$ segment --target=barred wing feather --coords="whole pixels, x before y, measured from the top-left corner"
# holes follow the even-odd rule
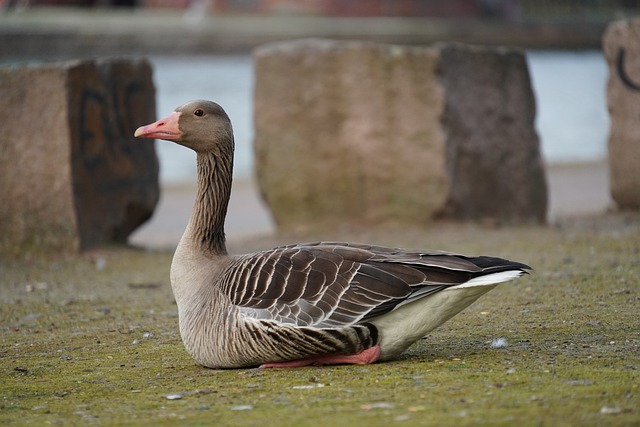
[[[460,285],[493,266],[491,259],[473,260],[462,256],[444,252],[421,253],[368,245],[327,242],[284,246],[253,254],[238,257],[223,274],[222,289],[236,306],[249,317],[303,326],[312,326],[322,328],[352,325],[386,313],[401,305],[420,299],[451,286]],[[518,267],[510,264],[511,269]],[[500,260],[503,267],[505,262]]]

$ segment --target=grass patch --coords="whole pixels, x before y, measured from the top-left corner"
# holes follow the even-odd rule
[[[493,254],[528,263],[535,268],[534,274],[496,289],[411,348],[398,361],[367,366],[314,367],[277,370],[212,370],[196,365],[183,349],[177,329],[177,314],[167,275],[172,254],[124,248],[110,248],[80,255],[32,255],[0,261],[1,308],[0,391],[0,425],[212,425],[372,426],[403,425],[564,425],[637,425],[640,421],[640,225],[639,217],[611,215],[542,227],[483,228],[471,225],[445,224],[431,230],[379,230],[349,235],[347,239],[407,247],[440,248],[470,254]],[[240,252],[277,243],[275,239],[258,239],[232,244]],[[278,239],[297,239],[301,236],[285,236]]]

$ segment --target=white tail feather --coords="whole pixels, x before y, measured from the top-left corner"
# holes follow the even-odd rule
[[[448,288],[447,290],[459,289],[464,288],[479,286],[484,286],[496,284],[504,282],[515,279],[523,275],[525,273],[521,270],[511,270],[488,274],[476,277],[462,284]]]

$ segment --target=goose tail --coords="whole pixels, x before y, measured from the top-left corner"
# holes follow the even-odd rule
[[[525,264],[506,260],[498,258],[486,257],[478,257],[470,259],[473,263],[482,268],[482,271],[478,273],[472,278],[466,282],[459,285],[453,286],[448,289],[456,289],[472,287],[493,285],[512,280],[520,277],[525,274],[529,274],[529,271],[533,269]]]

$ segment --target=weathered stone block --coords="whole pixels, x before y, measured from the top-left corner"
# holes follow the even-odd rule
[[[447,196],[444,154],[444,135],[437,121],[442,112],[442,95],[435,81],[423,77],[436,72],[437,56],[435,51],[389,47],[370,43],[341,43],[323,40],[313,40],[265,46],[256,51],[255,121],[256,129],[256,165],[259,184],[279,226],[283,228],[302,226],[308,223],[354,221],[369,223],[393,219],[404,221],[425,220],[443,204]]]
[[[610,189],[612,197],[619,207],[625,209],[640,209],[640,147],[640,19],[613,22],[607,29],[603,37],[603,49],[609,68],[609,76],[607,90],[607,101],[611,121],[608,147],[610,174]]]
[[[0,69],[0,121],[3,125],[0,148],[0,251],[17,251],[24,247],[53,248],[79,250],[110,242],[124,242],[133,230],[151,216],[159,198],[158,161],[153,144],[136,142],[132,135],[138,125],[154,120],[155,114],[155,91],[152,81],[152,69],[147,60],[105,60],[64,63]]]
[[[546,186],[537,137],[533,128],[535,106],[523,54],[451,45],[431,47],[402,47],[360,42],[341,42],[325,40],[303,40],[264,46],[256,50],[255,125],[256,170],[259,185],[279,227],[289,229],[315,224],[402,222],[425,223],[440,215],[462,218],[493,218],[509,221],[544,221],[546,210]]]
[[[439,124],[446,135],[446,158],[449,187],[445,215],[461,219],[494,219],[507,222],[533,222],[542,223],[546,220],[547,204],[547,190],[545,172],[539,146],[539,139],[534,127],[535,113],[535,102],[525,57],[521,52],[504,49],[491,49],[460,45],[440,45],[438,49],[440,57],[439,79],[444,95],[444,113]]]

